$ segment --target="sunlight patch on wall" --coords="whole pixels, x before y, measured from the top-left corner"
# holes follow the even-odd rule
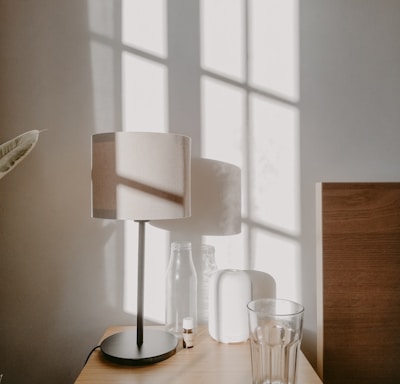
[[[278,296],[301,300],[301,251],[298,239],[300,232],[299,118],[297,104],[299,96],[298,0],[218,0],[199,0],[201,71],[201,156],[238,165],[242,171],[242,234],[222,237],[205,236],[201,241],[215,245],[218,268],[258,269],[270,274],[276,279]],[[167,55],[167,0],[154,0],[143,2],[136,0],[122,0],[123,41],[122,75],[123,131],[168,131],[168,112]],[[163,291],[166,265],[169,254],[169,233],[152,227],[147,233],[145,295],[145,318],[164,320],[164,309],[160,310],[160,303],[164,303]],[[137,231],[127,226],[125,230],[126,243],[125,306],[130,313],[136,312],[136,279]]]
[[[168,113],[167,90],[167,71],[164,65],[156,63],[147,59],[125,52],[124,51],[122,59],[123,126],[125,131],[151,131],[164,132],[168,131]]]
[[[301,281],[301,255],[299,242],[288,238],[261,230],[255,229],[252,237],[253,261],[253,269],[264,271],[272,275],[276,283],[276,296],[280,298],[284,298],[302,302]]]
[[[299,71],[298,0],[271,0],[267,1],[263,0],[249,0],[249,46],[250,58],[249,63],[250,85],[267,91],[273,94],[287,99],[293,102],[298,101],[299,95]]]
[[[160,57],[167,57],[167,39],[166,8],[166,0],[122,0],[122,40],[123,44]]]
[[[251,219],[272,229],[283,231],[288,234],[298,235],[300,231],[300,197],[299,174],[299,128],[297,108],[261,97],[252,94],[250,101],[251,129],[251,150],[250,154],[251,162],[250,166],[252,170],[250,182]]]
[[[206,237],[202,240],[216,246],[216,256],[221,268],[253,268],[269,273],[276,279],[278,295],[301,300],[300,284],[301,268],[301,251],[298,239],[300,232],[299,116],[297,104],[299,97],[299,69],[298,0],[247,0],[222,1],[200,0],[201,25],[201,65],[204,75],[202,79],[202,156],[233,163],[242,169],[242,234],[220,238]]]
[[[204,76],[201,83],[202,101],[202,156],[230,163],[242,167],[243,163],[242,155],[243,153],[245,93],[241,88],[235,87],[220,81]]]
[[[200,0],[201,49],[201,65],[203,69],[211,71],[239,81],[243,81],[245,73],[245,58],[244,11],[244,0]]]

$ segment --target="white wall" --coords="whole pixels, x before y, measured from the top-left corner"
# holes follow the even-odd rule
[[[0,0],[0,143],[28,129],[45,129],[37,146],[28,159],[0,181],[0,318],[0,373],[4,373],[4,383],[71,383],[79,372],[86,356],[108,325],[134,323],[134,317],[124,311],[124,231],[121,224],[90,219],[90,136],[96,132],[122,129],[125,116],[120,79],[121,57],[116,49],[120,38],[120,1]],[[400,50],[397,42],[400,31],[400,3],[394,0],[301,1],[299,7],[300,94],[293,105],[298,111],[299,148],[300,224],[299,233],[291,237],[299,241],[301,297],[307,311],[304,349],[311,360],[315,363],[316,302],[315,267],[315,182],[323,180],[397,181],[400,176],[400,153],[396,148],[400,138]],[[195,154],[204,150],[202,132],[200,66],[199,47],[187,43],[199,40],[198,1],[168,1],[168,41],[171,56],[169,78],[169,114],[164,128],[192,135]],[[254,259],[251,245],[242,257],[246,260]]]
[[[0,273],[0,371],[4,374],[3,383],[70,383],[74,381],[91,347],[95,346],[104,329],[111,323],[128,323],[135,320],[122,312],[122,261],[120,257],[122,246],[122,229],[120,224],[98,222],[90,218],[90,136],[95,131],[86,2],[78,1],[0,1],[0,132],[1,142],[29,129],[46,129],[30,157],[0,182],[0,258],[1,262]]]

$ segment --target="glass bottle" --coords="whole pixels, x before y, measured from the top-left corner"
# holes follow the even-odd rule
[[[210,278],[218,269],[215,260],[215,250],[214,246],[205,244],[201,244],[201,272],[198,278],[199,292],[198,298],[199,302],[199,310],[198,319],[199,323],[208,324],[208,312],[209,290],[209,282]]]
[[[186,240],[181,242],[173,242],[171,245],[171,251],[169,263],[167,270],[166,285],[166,329],[171,332],[177,335],[181,335],[183,331],[183,318],[188,317],[193,318],[193,325],[194,331],[197,327],[197,276],[192,257],[192,250],[191,243]]]

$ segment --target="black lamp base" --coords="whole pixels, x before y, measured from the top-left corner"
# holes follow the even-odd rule
[[[162,330],[145,329],[143,331],[143,343],[141,347],[137,347],[137,334],[136,329],[131,331],[124,331],[110,336],[101,342],[100,348],[106,358],[118,364],[131,365],[144,365],[153,364],[167,359],[175,354],[178,343],[178,339],[174,335]]]

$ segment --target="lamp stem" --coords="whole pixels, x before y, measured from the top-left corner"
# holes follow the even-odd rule
[[[144,268],[145,262],[144,258],[145,252],[145,225],[146,221],[138,221],[139,225],[138,250],[138,273],[137,306],[137,345],[140,349],[143,343],[143,312],[144,290]]]

